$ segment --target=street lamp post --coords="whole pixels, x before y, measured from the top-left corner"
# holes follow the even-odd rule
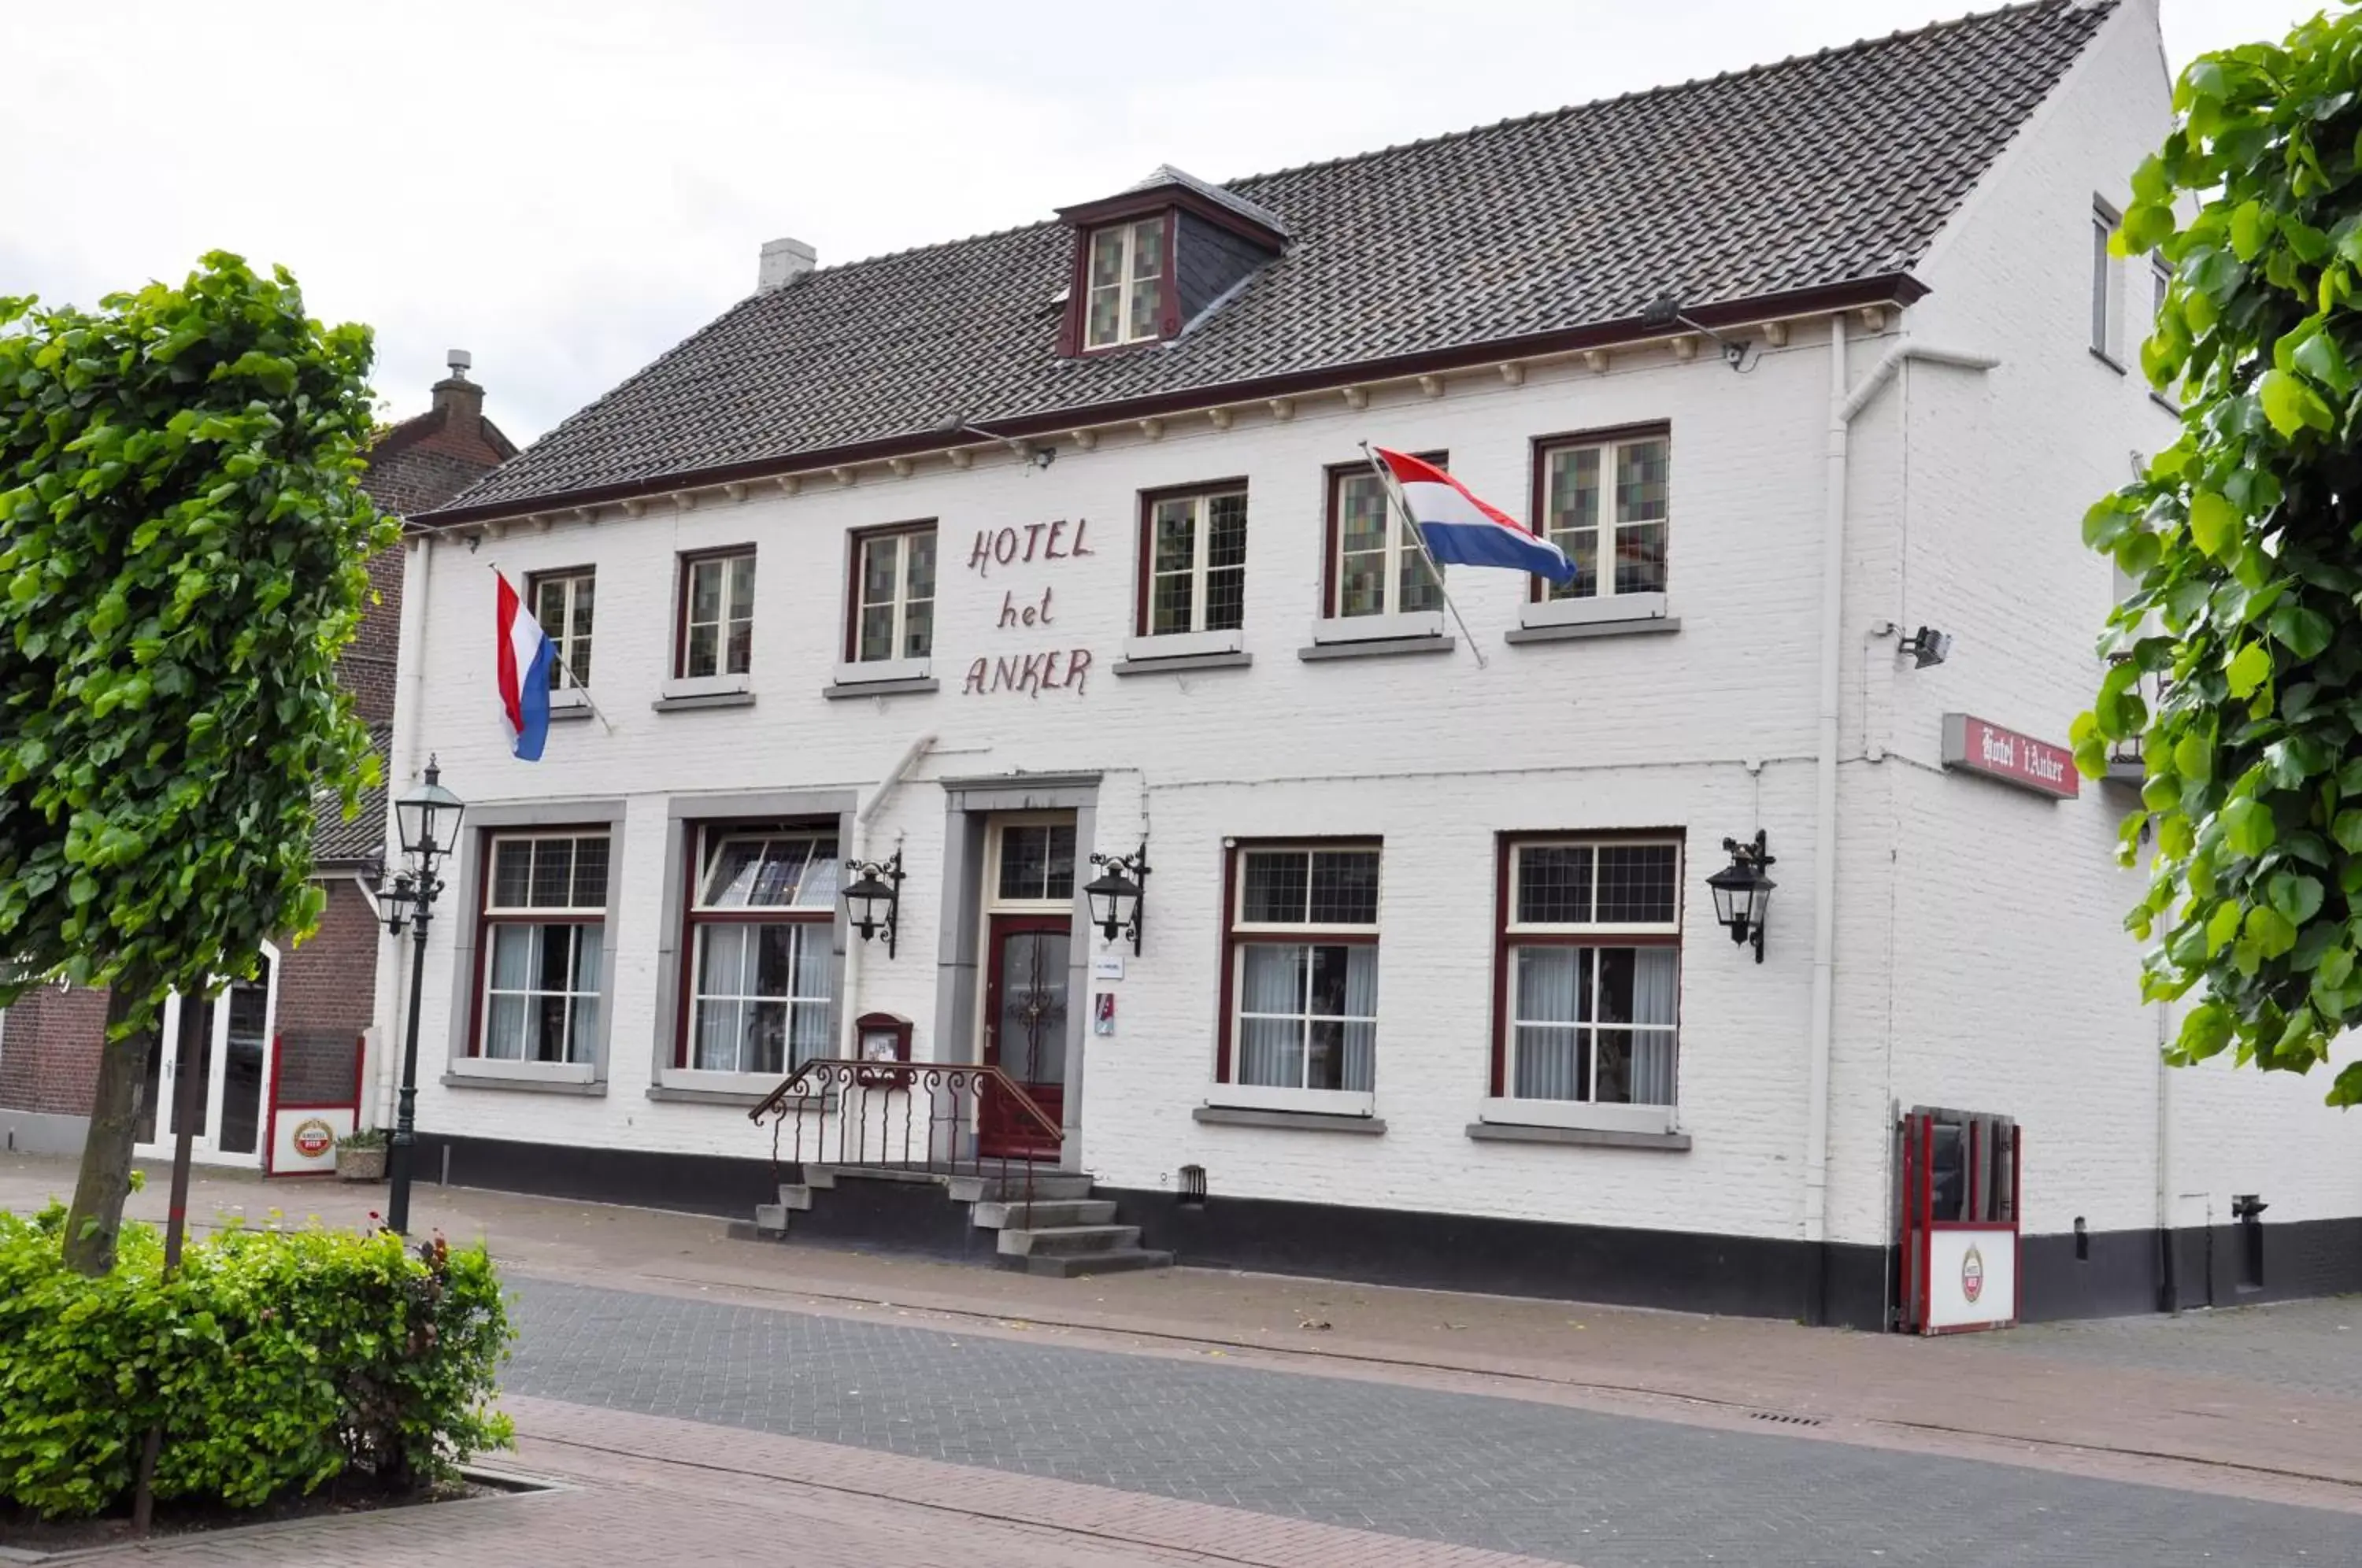
[[[459,797],[440,786],[438,763],[431,755],[421,786],[393,803],[403,848],[411,864],[381,893],[389,932],[399,937],[406,924],[414,935],[408,1017],[395,1123],[387,1157],[390,1184],[387,1228],[396,1234],[407,1234],[414,1155],[417,1058],[424,967],[432,905],[445,886],[436,876],[437,861],[448,851],[465,807]]]

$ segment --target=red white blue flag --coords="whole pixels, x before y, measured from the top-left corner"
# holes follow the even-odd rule
[[[504,715],[513,735],[513,755],[521,760],[536,761],[541,757],[548,728],[550,675],[556,657],[556,648],[534,616],[526,612],[520,598],[504,575],[496,573],[496,666],[499,691]]]
[[[1395,484],[1397,500],[1419,529],[1429,555],[1439,563],[1502,568],[1529,572],[1560,583],[1573,578],[1575,569],[1556,544],[1539,536],[1502,511],[1479,499],[1449,474],[1414,456],[1374,447],[1374,457]]]

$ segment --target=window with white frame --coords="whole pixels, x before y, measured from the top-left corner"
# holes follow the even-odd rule
[[[586,1064],[596,1058],[608,892],[610,836],[606,831],[566,830],[488,834],[488,866],[478,935],[483,972],[476,1055],[500,1061]]]
[[[1374,1089],[1378,995],[1380,846],[1374,843],[1242,845],[1234,849],[1226,952],[1231,1003],[1220,1066],[1223,1082],[1259,1088],[1370,1092]]]
[[[681,564],[681,596],[675,675],[690,679],[745,674],[750,670],[756,557],[752,549],[683,558]]]
[[[553,645],[556,656],[548,674],[552,690],[587,687],[590,668],[596,573],[591,568],[534,574],[529,580],[535,617]]]
[[[833,921],[840,870],[834,834],[818,829],[708,825],[697,829],[696,882],[690,891],[685,954],[688,1007],[681,1065],[697,1070],[778,1076],[829,1052],[833,1037],[834,990]]]
[[[930,657],[932,643],[933,614],[936,583],[937,530],[933,523],[876,531],[857,536],[853,659],[862,663]]]
[[[1615,438],[1576,437],[1542,443],[1539,449],[1543,532],[1564,552],[1575,570],[1569,581],[1554,584],[1536,580],[1540,594],[1551,599],[1599,599],[1666,591],[1669,521],[1670,439],[1666,431],[1655,430]]]
[[[1085,348],[1104,348],[1158,337],[1166,262],[1166,219],[1162,215],[1098,229],[1089,236]]]
[[[1151,636],[1240,629],[1242,625],[1247,523],[1247,491],[1243,486],[1153,496],[1146,502],[1142,635]]]
[[[1367,463],[1331,469],[1330,491],[1330,553],[1326,600],[1331,618],[1346,618],[1441,610],[1443,602],[1440,580],[1407,521],[1391,505],[1385,487]],[[1416,454],[1440,469],[1447,465],[1443,453]]]
[[[2112,209],[2095,200],[2092,215],[2091,347],[2094,352],[2114,362],[2117,356],[2116,260],[2110,253],[2109,240],[2120,219]]]
[[[1683,845],[1678,837],[1518,838],[1504,845],[1508,893],[1498,946],[1507,1010],[1496,1034],[1496,1094],[1516,1099],[1668,1106],[1675,1104]]]

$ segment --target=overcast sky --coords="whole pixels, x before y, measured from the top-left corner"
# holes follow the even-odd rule
[[[450,346],[469,348],[503,429],[524,443],[751,291],[761,240],[790,235],[816,245],[823,265],[1040,220],[1057,206],[1111,193],[1164,161],[1220,181],[1757,63],[1959,15],[1964,0],[1193,0],[1179,12],[1159,6],[575,0],[402,0],[401,4],[0,0],[8,85],[0,101],[0,292],[82,304],[157,276],[178,278],[209,248],[292,269],[315,315],[376,326],[379,391],[397,416],[419,410]],[[2281,34],[2319,0],[2162,0],[2166,45],[2176,69],[2200,50]]]

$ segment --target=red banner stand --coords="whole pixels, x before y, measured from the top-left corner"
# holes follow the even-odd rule
[[[2010,1118],[1981,1114],[1915,1109],[1897,1124],[1902,1175],[1901,1275],[1897,1328],[1928,1336],[2014,1326],[2017,1320],[2020,1275],[2020,1170],[2023,1134]]]

